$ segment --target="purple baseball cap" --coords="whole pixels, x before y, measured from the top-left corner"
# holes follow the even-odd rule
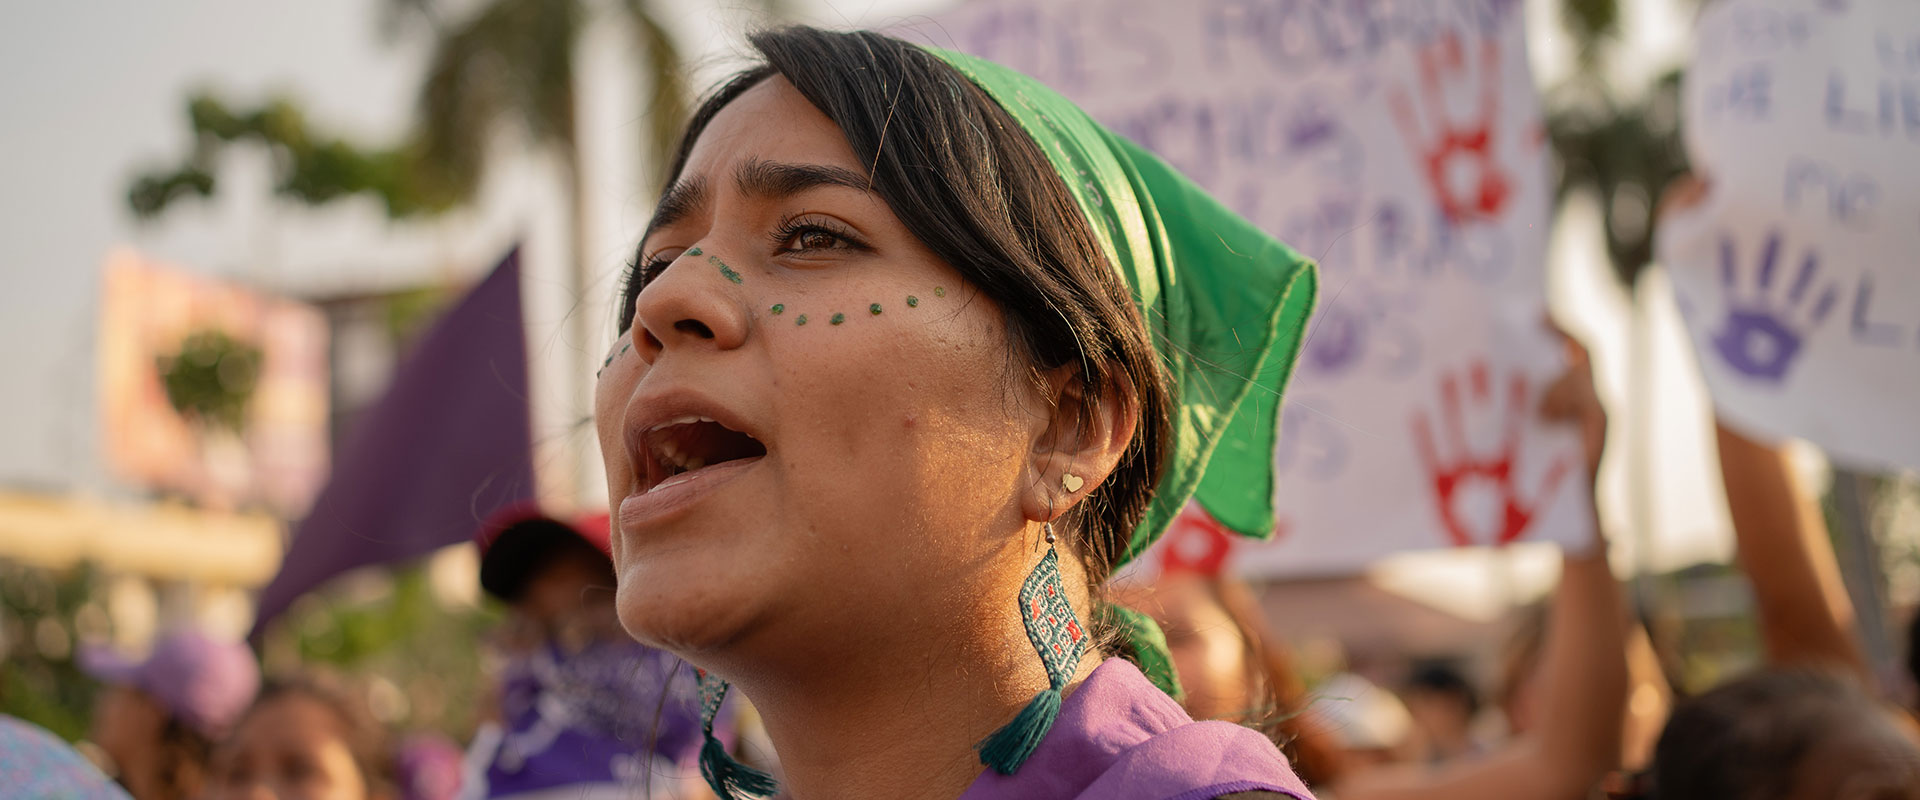
[[[146,693],[188,726],[213,739],[224,735],[251,703],[260,686],[260,670],[250,649],[239,642],[217,639],[191,629],[164,634],[144,661],[133,661],[104,646],[84,647],[80,654],[81,669],[102,682],[127,686]]]

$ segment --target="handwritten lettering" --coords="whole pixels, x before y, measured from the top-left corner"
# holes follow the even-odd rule
[[[1449,30],[1460,30],[1475,36],[1493,35],[1511,18],[1519,14],[1519,0],[1450,0],[1446,2],[1391,3],[1330,0],[1216,0],[1202,10],[1206,46],[1215,70],[1244,70],[1248,64],[1262,62],[1275,70],[1294,74],[1313,69],[1345,66],[1374,59],[1384,49],[1404,42],[1425,43]]]
[[[1859,225],[1871,225],[1874,221],[1873,213],[1881,200],[1880,187],[1870,176],[1860,172],[1845,174],[1830,164],[1807,157],[1795,156],[1788,159],[1785,172],[1784,203],[1790,213],[1809,208],[1824,212],[1835,221]]]
[[[1898,324],[1872,319],[1871,307],[1874,299],[1873,273],[1863,273],[1859,278],[1855,289],[1850,329],[1852,341],[1858,344],[1882,347],[1898,347],[1907,336]]]
[[[1706,86],[1703,91],[1704,109],[1709,119],[1723,116],[1739,121],[1755,122],[1768,120],[1771,116],[1773,85],[1772,66],[1763,62],[1736,68],[1723,82]]]
[[[1850,82],[1848,77],[1837,70],[1830,74],[1826,87],[1824,109],[1826,122],[1830,130],[1844,133],[1920,140],[1920,81],[1885,79],[1872,80],[1865,85]]]

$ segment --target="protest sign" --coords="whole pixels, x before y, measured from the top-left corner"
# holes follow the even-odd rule
[[[1188,3],[1106,0],[1041,3],[989,0],[911,27],[906,36],[990,58],[1027,72],[1061,91],[1111,128],[1163,157],[1261,227],[1319,261],[1323,270],[1321,300],[1299,368],[1289,388],[1277,454],[1279,531],[1273,543],[1237,549],[1239,570],[1267,576],[1352,571],[1389,552],[1530,540],[1588,541],[1590,501],[1574,438],[1534,420],[1538,395],[1561,361],[1546,327],[1542,269],[1552,195],[1540,111],[1527,62],[1520,5],[1506,0],[1441,0],[1431,3],[1211,0]]]
[[[1667,270],[1717,411],[1730,424],[1766,438],[1803,437],[1824,448],[1834,460],[1860,467],[1920,467],[1920,428],[1913,409],[1920,406],[1920,4],[1898,0],[1823,3],[1731,0],[1710,6],[1700,18],[1684,96],[1684,136],[1694,171],[1709,187],[1701,204],[1667,215],[1658,233],[1658,258]]]

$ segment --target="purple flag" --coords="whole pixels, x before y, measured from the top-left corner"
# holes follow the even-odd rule
[[[300,595],[347,569],[421,556],[445,545],[468,541],[489,514],[534,497],[527,368],[520,286],[519,252],[517,247],[424,336],[398,368],[386,395],[363,412],[335,460],[330,479],[292,539],[279,573],[261,592],[251,639]]]

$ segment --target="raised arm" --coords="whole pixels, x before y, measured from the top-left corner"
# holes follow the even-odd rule
[[[1618,763],[1627,686],[1626,623],[1620,588],[1609,567],[1596,515],[1596,544],[1586,554],[1567,554],[1563,559],[1563,574],[1551,608],[1539,670],[1541,693],[1537,724],[1487,757],[1434,769],[1390,769],[1355,773],[1335,785],[1333,793],[1342,800],[1479,800],[1490,797],[1544,800],[1584,796],[1590,786]],[[1596,474],[1605,438],[1606,417],[1595,396],[1585,350],[1569,339],[1570,369],[1547,393],[1542,411],[1547,418],[1580,424],[1586,446],[1589,478]]]
[[[1717,431],[1722,474],[1741,564],[1753,587],[1765,653],[1769,663],[1834,666],[1854,671],[1870,686],[1874,682],[1854,635],[1854,614],[1839,574],[1827,528],[1811,493],[1798,485],[1782,452],[1718,424]]]

